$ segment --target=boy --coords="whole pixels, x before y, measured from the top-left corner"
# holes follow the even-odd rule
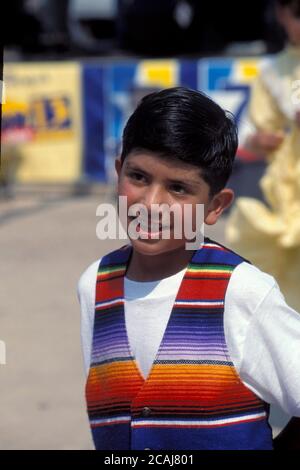
[[[202,450],[207,449],[272,449],[272,435],[268,420],[269,403],[277,403],[292,415],[300,416],[300,356],[299,351],[300,315],[287,306],[275,280],[236,254],[207,238],[194,250],[187,250],[185,235],[176,239],[174,218],[170,220],[168,240],[163,237],[163,222],[161,218],[155,229],[140,223],[137,227],[137,237],[132,237],[129,244],[105,256],[90,266],[81,277],[78,288],[82,311],[82,340],[87,374],[86,397],[91,428],[96,449]],[[204,220],[207,225],[215,224],[222,213],[233,201],[233,192],[225,186],[230,175],[237,146],[236,128],[230,116],[201,92],[178,87],[153,93],[144,98],[128,121],[124,131],[121,157],[116,160],[119,196],[126,196],[129,208],[136,204],[143,205],[150,211],[156,204],[179,207],[184,212],[186,205],[192,206],[191,220],[195,229],[197,204],[204,205]],[[128,215],[128,227],[135,217]]]

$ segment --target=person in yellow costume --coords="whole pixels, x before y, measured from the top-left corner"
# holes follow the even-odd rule
[[[253,87],[249,107],[249,115],[255,130],[247,137],[245,147],[259,155],[266,155],[268,166],[260,184],[267,205],[253,198],[242,197],[237,199],[228,221],[225,234],[229,246],[238,251],[261,269],[273,275],[277,280],[289,304],[297,310],[300,311],[300,142],[300,0],[277,0],[276,5],[278,19],[285,31],[289,42],[284,50],[264,62],[260,74]]]

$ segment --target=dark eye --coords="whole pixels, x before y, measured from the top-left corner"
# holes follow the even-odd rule
[[[130,171],[128,174],[129,177],[134,180],[139,181],[143,181],[145,180],[145,176],[141,173],[134,171]]]
[[[181,194],[185,194],[187,193],[187,189],[183,186],[179,184],[175,184],[171,185],[171,190],[176,193]]]

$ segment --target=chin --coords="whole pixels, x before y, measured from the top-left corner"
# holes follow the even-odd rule
[[[130,241],[134,250],[138,253],[142,255],[149,256],[161,255],[165,253],[180,249],[181,247],[184,251],[185,243],[177,244],[179,240],[174,240],[173,243],[168,240],[151,239],[149,240],[145,239],[131,240]]]

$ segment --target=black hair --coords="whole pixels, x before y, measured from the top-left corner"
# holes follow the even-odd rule
[[[276,0],[278,4],[282,7],[287,7],[290,9],[294,16],[295,16],[298,18],[300,18],[300,0]]]
[[[142,99],[136,109],[127,122],[123,133],[121,159],[122,164],[128,154],[133,151],[141,150],[154,152],[165,158],[176,159],[196,166],[201,170],[200,174],[210,187],[210,197],[224,188],[231,174],[238,143],[237,130],[232,114],[224,111],[221,107],[201,92],[182,87],[173,87],[149,94]]]

